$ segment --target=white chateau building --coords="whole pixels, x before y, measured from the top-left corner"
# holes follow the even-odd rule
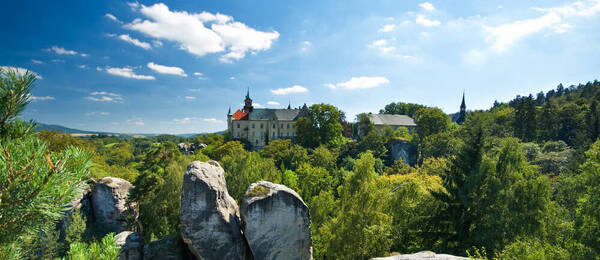
[[[305,115],[309,111],[305,103],[303,107],[293,110],[289,104],[287,109],[280,109],[254,108],[248,90],[245,100],[244,108],[236,110],[232,115],[229,109],[227,117],[228,129],[233,139],[246,139],[255,148],[262,148],[270,141],[283,138],[294,139],[296,134],[294,128],[294,122],[301,116]]]

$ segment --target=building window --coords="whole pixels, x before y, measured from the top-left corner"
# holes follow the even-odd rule
[[[261,131],[260,135],[260,139],[263,140],[265,135],[264,136],[264,132]]]
[[[288,122],[287,127],[288,130],[290,128],[290,124]]]
[[[284,124],[281,124],[281,128],[283,129],[284,128]]]
[[[260,126],[261,129],[263,129],[263,123],[261,123]]]
[[[252,132],[252,137],[256,136],[255,135],[255,132]]]
[[[252,124],[252,128],[254,129],[255,128],[255,124],[253,122]]]
[[[289,132],[288,133],[287,131],[286,136],[289,137]]]
[[[275,131],[274,133],[273,131],[272,136],[275,137],[276,135]]]
[[[273,124],[273,128],[277,127],[276,126],[276,124]]]
[[[240,132],[238,132],[237,135],[237,137],[240,137]]]
[[[255,143],[258,144],[258,140],[255,140]]]
[[[237,123],[237,128],[240,128],[240,123]]]

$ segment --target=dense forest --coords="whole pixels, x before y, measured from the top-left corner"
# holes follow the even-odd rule
[[[66,236],[60,237],[55,228],[71,198],[93,180],[107,176],[123,178],[136,185],[130,199],[139,205],[141,228],[145,240],[150,241],[179,232],[179,211],[183,174],[191,160],[217,160],[225,170],[228,192],[239,202],[250,184],[261,179],[283,184],[297,191],[309,207],[315,259],[359,259],[428,250],[478,258],[519,259],[592,259],[600,257],[600,142],[596,142],[600,131],[600,84],[597,80],[583,85],[566,87],[559,85],[555,90],[517,98],[505,103],[495,102],[489,110],[467,112],[465,123],[459,125],[439,108],[399,102],[386,105],[379,113],[405,114],[414,118],[418,126],[413,133],[404,128],[376,130],[365,114],[358,115],[355,123],[348,123],[340,109],[328,104],[312,104],[307,115],[295,123],[297,138],[273,140],[261,150],[254,151],[242,140],[233,140],[228,135],[210,134],[187,138],[164,136],[125,139],[115,136],[96,136],[81,138],[49,131],[34,132],[34,123],[21,121],[18,116],[28,103],[29,93],[35,82],[35,75],[4,71],[0,83],[0,259],[15,258],[40,259],[64,257],[70,259],[110,259],[115,257],[114,234],[85,231],[86,220],[74,212]],[[413,143],[417,152],[417,163],[413,166],[392,158],[389,145],[395,140]],[[176,146],[182,142],[207,145],[191,154],[184,154]]]

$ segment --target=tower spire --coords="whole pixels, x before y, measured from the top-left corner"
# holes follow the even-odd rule
[[[464,123],[464,122],[466,118],[466,110],[465,97],[465,93],[463,90],[463,94],[462,101],[460,107],[460,111],[457,119],[456,120],[457,123],[460,124]]]
[[[249,92],[249,87],[247,87],[247,90],[246,99],[250,99]]]
[[[231,106],[229,106],[228,113],[227,115],[231,115]]]

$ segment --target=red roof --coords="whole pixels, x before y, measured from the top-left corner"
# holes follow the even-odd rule
[[[247,116],[248,113],[245,113],[238,109],[233,115],[232,115],[235,120],[240,120]]]

